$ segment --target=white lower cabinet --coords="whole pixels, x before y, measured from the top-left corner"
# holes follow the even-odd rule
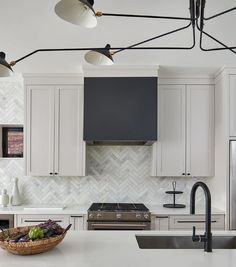
[[[169,229],[169,217],[167,216],[154,216],[156,215],[152,216],[152,222],[151,229],[153,230],[168,231]]]
[[[28,226],[35,225],[46,222],[46,221],[50,219],[57,222],[60,225],[64,228],[65,228],[70,224],[72,224],[70,230],[86,230],[87,228],[86,219],[86,215],[58,215],[52,214],[54,215],[46,214],[47,215],[41,214],[25,214],[23,215],[15,215],[15,227]]]
[[[181,215],[179,215],[174,216],[170,216],[169,219],[169,230],[192,230],[194,225],[195,227],[196,225],[196,229],[205,229],[205,215],[187,215],[185,216]],[[224,230],[225,228],[224,215],[212,215],[211,221],[211,225],[213,230]]]
[[[70,218],[70,223],[72,224],[71,229],[72,230],[76,231],[81,230],[87,230],[87,220],[85,215],[71,215]]]
[[[171,230],[169,231],[178,230],[180,231],[185,230],[192,230],[193,226],[197,226],[196,227],[197,230],[201,230],[205,229],[205,215],[170,215],[166,216],[152,215],[152,230],[166,230],[164,231]],[[211,220],[212,221],[211,225],[213,230],[225,230],[225,218],[224,214],[213,214]]]
[[[68,226],[70,223],[70,216],[68,215],[55,215],[45,214],[47,215],[39,214],[26,214],[22,215],[15,215],[15,225],[16,227],[27,226],[35,225],[46,222],[46,221],[50,219],[57,222],[60,225],[64,228]]]

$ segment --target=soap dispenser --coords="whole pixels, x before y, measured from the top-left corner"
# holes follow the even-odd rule
[[[7,207],[7,206],[9,203],[9,194],[8,196],[7,191],[8,190],[4,189],[2,191],[2,205],[3,207]]]
[[[16,178],[14,179],[14,183],[11,199],[11,204],[12,206],[16,206],[21,205],[21,198],[18,186],[18,178]]]

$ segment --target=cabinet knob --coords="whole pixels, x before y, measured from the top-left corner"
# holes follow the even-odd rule
[[[52,171],[51,173],[50,171],[50,175],[53,175]]]
[[[187,173],[188,177],[190,174],[191,173]]]
[[[58,173],[54,173],[54,175],[58,175]]]
[[[187,175],[184,173],[182,173],[182,175]]]

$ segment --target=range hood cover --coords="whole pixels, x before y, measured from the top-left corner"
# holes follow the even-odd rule
[[[150,144],[157,140],[157,77],[87,77],[84,82],[84,140],[89,144],[115,145]]]

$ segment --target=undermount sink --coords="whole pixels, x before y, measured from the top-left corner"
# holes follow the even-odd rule
[[[143,236],[139,235],[135,237],[137,241],[140,249],[203,249],[204,244],[202,243],[197,243],[192,241],[192,236]],[[236,249],[236,237],[234,236],[213,236],[212,240],[213,248],[214,249]]]

